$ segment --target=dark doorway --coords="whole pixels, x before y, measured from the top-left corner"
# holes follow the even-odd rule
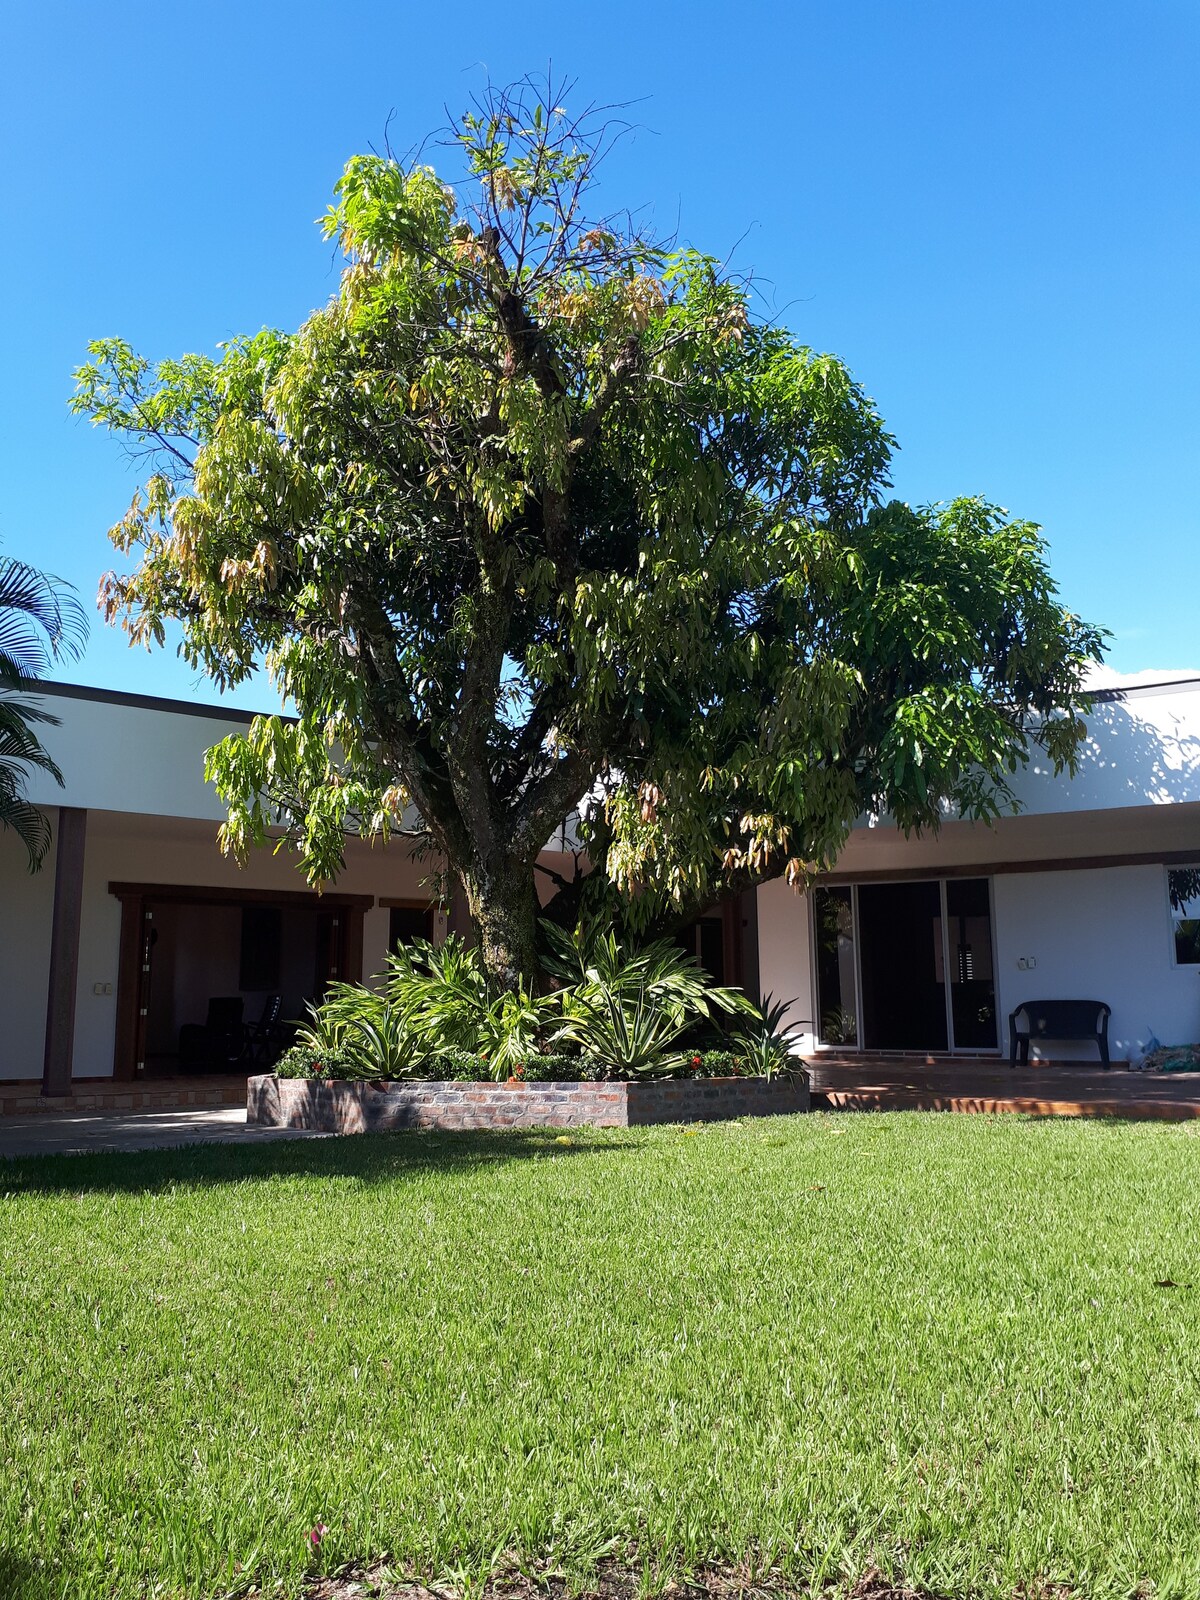
[[[861,1042],[867,1049],[948,1050],[946,1002],[943,968],[940,883],[936,881],[859,885],[858,899],[862,1002]]]
[[[717,984],[734,986],[744,982],[742,905],[740,898],[734,897],[716,906],[678,929],[674,936],[674,942],[697,962]]]
[[[435,908],[431,905],[414,902],[410,904],[393,903],[390,907],[389,949],[393,951],[418,939],[432,942],[434,937],[434,924]]]
[[[188,1026],[206,1028],[211,1001],[240,1001],[243,1021],[264,1028],[271,1013],[287,1024],[302,1016],[306,999],[319,998],[332,979],[362,980],[362,919],[373,898],[290,891],[235,890],[206,886],[113,882],[108,889],[121,902],[121,938],[118,975],[114,1078],[127,1080],[144,1075],[171,1075],[179,1069],[181,1031]]]

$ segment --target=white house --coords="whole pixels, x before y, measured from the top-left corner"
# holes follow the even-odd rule
[[[1170,1042],[1200,1040],[1200,905],[1172,904],[1189,885],[1179,871],[1200,862],[1200,677],[1102,691],[1079,773],[1069,780],[1032,767],[1018,781],[1023,813],[987,827],[950,821],[937,836],[906,841],[886,822],[857,826],[834,871],[806,896],[777,881],[696,925],[695,952],[724,977],[791,999],[804,1050],[835,1048],[979,1055],[1006,1048],[1005,1018],[1024,999],[1093,998],[1111,1005],[1114,1056],[1139,1055],[1151,1031]],[[307,890],[290,857],[259,851],[243,871],[215,847],[221,807],[201,776],[204,750],[249,719],[224,709],[60,685],[45,686],[60,723],[45,738],[65,777],[64,790],[38,776],[28,791],[55,823],[55,847],[42,873],[30,875],[16,839],[0,835],[0,1080],[43,1079],[59,1093],[80,1078],[125,1077],[172,1070],[184,1026],[202,1022],[213,997],[241,996],[248,1019],[276,992],[290,1017],[332,977],[359,978],[379,970],[389,944],[422,931],[439,938],[448,925],[430,885],[430,863],[413,859],[404,840],[382,848],[348,840],[346,871],[323,897]]]
[[[1007,1016],[1026,1000],[1096,999],[1112,1006],[1109,1033],[1114,1059],[1140,1056],[1151,1034],[1172,1043],[1200,1041],[1200,904],[1171,904],[1191,887],[1181,870],[1200,863],[1200,677],[1102,689],[1090,719],[1088,739],[1076,777],[1054,776],[1045,766],[1031,765],[1015,781],[1023,811],[990,827],[953,821],[934,836],[907,840],[884,822],[858,824],[832,872],[808,896],[798,897],[779,881],[757,891],[760,986],[780,998],[797,997],[792,1012],[805,1051],[826,1046],[968,1054],[1007,1050]],[[1093,1046],[1054,1045],[1055,1058],[1096,1053]]]

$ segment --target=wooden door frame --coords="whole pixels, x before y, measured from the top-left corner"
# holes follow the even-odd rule
[[[303,908],[338,912],[337,971],[346,982],[362,982],[364,915],[376,903],[373,895],[319,894],[315,892],[110,881],[107,889],[121,904],[121,918],[113,1066],[113,1079],[127,1081],[135,1079],[144,1064],[143,1054],[146,1007],[144,989],[148,965],[144,958],[145,941],[155,905],[172,904],[242,906],[272,904],[284,909]]]

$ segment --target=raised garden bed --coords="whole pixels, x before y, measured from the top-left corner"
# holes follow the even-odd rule
[[[413,1081],[386,1083],[280,1078],[272,1074],[250,1077],[247,1089],[247,1121],[250,1126],[302,1128],[337,1134],[410,1129],[482,1130],[515,1127],[620,1127],[778,1115],[810,1110],[808,1077],[799,1072],[773,1078],[743,1077],[617,1082],[523,1082]]]

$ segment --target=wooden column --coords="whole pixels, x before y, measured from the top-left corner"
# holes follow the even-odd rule
[[[759,951],[758,902],[756,889],[749,889],[740,895],[737,902],[741,921],[741,968],[740,983],[752,1000],[760,1004],[762,999]]]
[[[345,982],[363,983],[364,927],[365,907],[352,905],[341,910],[341,974]]]
[[[71,1092],[72,1067],[79,959],[79,944],[87,815],[85,808],[59,807],[55,862],[55,874],[42,1095],[63,1097]]]
[[[130,1081],[136,1078],[139,1058],[138,1050],[141,1031],[147,932],[145,903],[140,893],[121,894],[121,925],[117,988],[113,1075],[115,1080]]]

